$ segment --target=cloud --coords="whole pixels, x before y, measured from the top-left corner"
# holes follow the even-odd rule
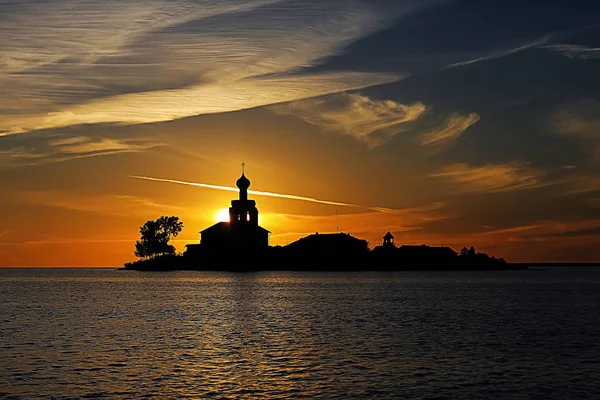
[[[358,89],[370,86],[376,83],[388,83],[398,80],[398,76],[390,74],[345,72],[288,77],[264,77],[238,82],[225,82],[187,88],[150,92],[125,94],[102,99],[92,100],[66,107],[59,111],[42,114],[33,114],[14,116],[0,116],[0,129],[4,129],[6,134],[14,134],[37,130],[80,124],[118,123],[125,124],[139,124],[166,121],[196,115],[228,112],[326,94],[342,89]]]
[[[0,146],[4,149],[0,150],[0,170],[17,168],[21,167],[67,161],[74,159],[132,152],[138,152],[166,144],[150,138],[119,138],[88,136],[72,136],[64,134],[49,134],[39,133],[12,137],[0,138]]]
[[[121,239],[99,238],[74,238],[62,237],[46,236],[42,239],[36,240],[28,240],[21,242],[16,242],[0,243],[0,246],[10,246],[21,245],[25,246],[30,245],[56,245],[65,244],[69,245],[80,244],[99,244],[122,243],[130,243],[134,240],[130,239]]]
[[[3,56],[0,81],[4,96],[0,100],[0,133],[11,134],[84,123],[112,123],[135,124],[170,120],[193,115],[231,111],[311,97],[395,81],[404,75],[389,73],[369,73],[345,71],[325,73],[298,72],[340,52],[349,43],[388,26],[394,19],[418,9],[419,2],[399,2],[384,9],[366,2],[323,3],[319,1],[296,2],[269,0],[241,2],[224,0],[219,2],[186,0],[139,2],[81,0],[77,2],[52,0],[41,3],[5,6],[0,17],[4,39],[0,44],[0,52]]]
[[[575,195],[579,194],[600,192],[600,176],[592,174],[580,174],[578,175],[570,176],[566,186],[567,190],[561,194],[568,195]]]
[[[390,213],[395,213],[397,210],[381,207],[358,205],[356,204],[319,199],[311,197],[290,194],[278,193],[254,190],[249,189],[247,193],[261,196],[282,198],[309,202],[330,205],[368,209],[381,212]],[[219,185],[215,185],[204,183],[191,182],[178,180],[149,177],[132,175],[131,178],[160,182],[177,184],[204,188],[225,191],[238,192],[240,188]]]
[[[504,164],[488,164],[483,166],[477,167],[462,163],[455,164],[442,168],[440,172],[431,175],[432,177],[444,179],[449,181],[456,186],[459,191],[463,193],[490,193],[505,192],[540,187],[546,185],[541,180],[541,173],[527,166],[527,164],[518,162],[513,162]]]
[[[454,140],[460,136],[471,126],[480,120],[479,114],[473,113],[466,115],[461,115],[454,113],[443,120],[441,124],[425,133],[420,136],[420,144],[426,146],[438,146],[446,144]]]
[[[587,148],[596,162],[600,162],[600,103],[595,99],[584,99],[561,106],[555,110],[550,118],[552,130],[556,133],[563,135],[567,135],[578,139],[585,143]]]
[[[6,198],[11,201],[21,204],[29,204],[60,208],[69,210],[96,213],[114,216],[129,217],[133,215],[146,216],[151,212],[155,213],[177,211],[183,210],[181,208],[170,205],[156,203],[149,199],[136,196],[124,195],[93,194],[73,192],[51,191],[14,191],[6,193]]]
[[[553,241],[557,238],[567,238],[572,239],[591,238],[597,241],[600,230],[600,220],[542,220],[530,224],[485,232],[478,235],[484,237],[488,236],[501,238],[505,241],[514,242],[534,242]]]
[[[595,59],[600,58],[600,47],[589,47],[581,45],[569,44],[552,44],[554,45],[541,46],[541,48],[547,49],[562,53],[564,55],[570,58],[577,59]]]
[[[515,47],[511,47],[494,51],[487,54],[478,56],[450,64],[446,67],[451,68],[458,67],[472,64],[495,59],[503,57],[526,50],[532,48],[537,47],[547,42],[552,36],[548,35],[520,45]]]
[[[394,136],[401,133],[412,133],[418,135],[418,140],[421,145],[435,147],[448,143],[462,135],[467,128],[479,121],[480,117],[474,113],[463,115],[453,113],[447,116],[435,115],[432,109],[420,102],[409,104],[403,104],[390,100],[378,100],[356,93],[341,93],[322,97],[307,99],[270,106],[269,109],[280,114],[293,115],[321,128],[329,132],[350,135],[372,147],[379,145]]]
[[[153,146],[154,145],[142,144],[138,144],[125,140],[119,140],[108,138],[92,138],[83,136],[81,137],[74,137],[66,139],[50,140],[51,145],[59,152],[71,154],[86,155],[94,155],[109,154],[125,152],[136,152]]]
[[[277,113],[295,115],[309,123],[321,127],[326,130],[350,135],[371,145],[379,144],[386,139],[405,130],[407,124],[416,120],[427,110],[426,106],[421,103],[404,105],[391,100],[375,100],[359,94],[342,93],[325,97],[296,101],[290,103],[272,106],[268,108]]]

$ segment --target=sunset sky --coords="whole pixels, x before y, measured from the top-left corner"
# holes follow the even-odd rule
[[[135,259],[133,252],[140,224],[163,215],[178,215],[185,225],[175,244],[178,250],[199,241],[199,231],[217,222],[217,214],[236,197],[235,184],[244,161],[262,226],[271,231],[270,245],[285,244],[315,232],[335,232],[337,212],[340,230],[376,244],[389,229],[400,244],[467,246],[510,261],[600,261],[600,3],[591,1],[433,0],[358,1],[226,0],[20,0],[0,0],[0,266],[118,266]]]

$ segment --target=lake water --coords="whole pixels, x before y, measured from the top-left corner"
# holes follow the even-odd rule
[[[430,399],[565,399],[600,398],[600,268],[551,268],[544,270],[477,272],[319,273],[276,272],[244,274],[204,272],[144,272],[91,269],[0,269],[0,398],[146,398],[367,399],[425,398]]]

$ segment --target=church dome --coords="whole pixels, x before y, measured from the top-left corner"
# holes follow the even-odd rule
[[[241,190],[247,190],[250,185],[250,181],[249,179],[245,177],[244,173],[242,171],[242,175],[236,182],[236,186]]]

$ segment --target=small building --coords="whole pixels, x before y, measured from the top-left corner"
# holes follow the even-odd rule
[[[383,246],[390,247],[395,247],[394,237],[389,231],[384,235],[383,240]]]
[[[424,244],[420,245],[403,245],[398,248],[398,253],[403,259],[412,260],[426,260],[439,261],[454,260],[458,255],[458,253],[449,247],[443,246],[430,246]]]
[[[382,245],[374,247],[371,253],[375,259],[381,261],[385,259],[387,262],[392,261],[398,251],[398,249],[395,244],[395,240],[393,235],[388,231],[383,237],[383,241]]]

